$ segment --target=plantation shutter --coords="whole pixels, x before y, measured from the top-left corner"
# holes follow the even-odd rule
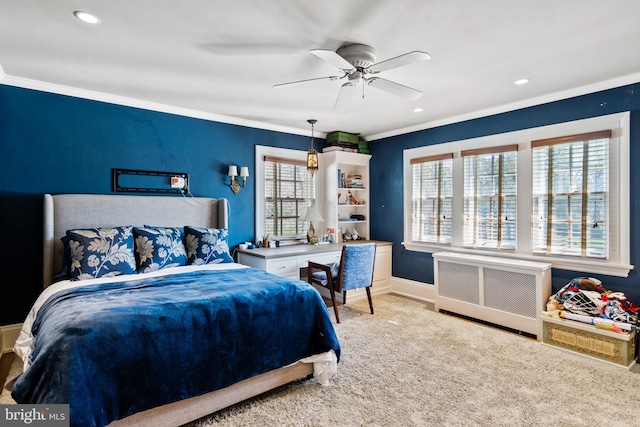
[[[411,233],[413,241],[447,244],[451,244],[452,227],[453,169],[453,154],[449,153],[442,155],[410,159],[412,178],[412,208]]]
[[[517,144],[504,146],[461,151],[464,162],[464,222],[463,245],[482,248],[511,249],[516,249],[517,225],[516,217],[517,193]]]
[[[534,253],[554,254],[581,257],[608,258],[609,254],[608,240],[609,188],[609,143],[611,136],[610,129],[596,132],[532,141],[533,192],[532,196],[533,210],[532,249]]]
[[[264,156],[265,182],[264,207],[264,232],[275,238],[283,239],[296,239],[305,237],[308,224],[300,219],[300,216],[308,205],[310,200],[314,200],[316,195],[315,179],[307,173],[306,162],[271,156]]]

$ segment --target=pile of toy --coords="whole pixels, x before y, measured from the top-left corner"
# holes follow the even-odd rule
[[[628,331],[634,329],[633,325],[637,325],[640,308],[628,300],[623,292],[613,292],[606,290],[599,279],[584,277],[579,277],[572,280],[555,294],[550,297],[547,306],[547,315],[589,323],[604,328],[616,331]]]

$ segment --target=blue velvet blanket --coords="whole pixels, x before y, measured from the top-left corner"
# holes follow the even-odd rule
[[[31,366],[15,382],[12,394],[17,403],[41,404],[69,403],[71,426],[101,426],[143,410],[213,391],[312,355],[334,350],[340,359],[340,345],[320,294],[305,282],[278,277],[257,268],[213,271],[195,271],[167,276],[85,286],[57,292],[42,305],[32,326],[33,340],[30,358]]]

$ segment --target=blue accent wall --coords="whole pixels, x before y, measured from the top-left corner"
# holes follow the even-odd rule
[[[229,189],[228,165],[249,166],[251,175],[255,173],[255,144],[305,150],[309,148],[309,137],[221,123],[26,89],[0,85],[0,226],[6,242],[0,246],[0,266],[5,275],[2,288],[3,303],[0,307],[0,324],[21,323],[42,287],[42,194],[77,193],[112,194],[111,168],[180,172],[189,173],[189,189],[194,196],[226,197],[230,204],[230,246],[235,246],[240,242],[254,240],[255,178],[250,176],[245,187],[237,196]],[[13,294],[10,305],[6,303],[9,288]]]
[[[630,194],[631,264],[637,267],[625,278],[607,276],[584,272],[552,270],[552,280],[553,292],[557,291],[575,277],[582,276],[594,277],[601,280],[605,289],[624,292],[630,301],[640,306],[640,279],[637,269],[640,265],[640,224],[638,219],[640,199],[640,173],[634,162],[640,158],[640,83],[509,112],[442,126],[370,142],[369,146],[372,156],[370,164],[371,198],[370,212],[371,218],[371,235],[373,239],[393,242],[393,255],[392,276],[430,284],[434,283],[433,263],[431,254],[405,250],[401,243],[403,238],[403,150],[408,149],[514,131],[627,111],[631,111],[630,139]]]
[[[227,165],[249,166],[252,174],[255,170],[255,144],[307,150],[309,137],[227,124],[8,86],[0,84],[0,226],[4,240],[0,248],[0,266],[5,276],[2,287],[3,301],[12,292],[11,303],[0,306],[0,324],[20,323],[41,290],[42,264],[42,196],[46,193],[90,193],[111,194],[111,168],[185,172],[190,176],[190,190],[194,196],[227,197],[233,213],[230,224],[230,246],[254,239],[255,181],[251,176],[246,187],[236,197],[228,187]],[[403,235],[403,202],[402,157],[404,149],[482,136],[631,110],[631,161],[638,158],[640,139],[640,83],[570,99],[370,142],[371,154],[371,238],[393,242],[393,276],[433,284],[432,255],[404,250],[401,244]],[[608,277],[586,273],[553,270],[553,286],[556,291],[574,277],[586,274],[600,278],[607,289],[623,291],[636,304],[640,303],[640,280],[635,269],[628,278]],[[639,206],[640,175],[637,168],[631,167],[631,263],[639,266],[640,230],[635,220]]]

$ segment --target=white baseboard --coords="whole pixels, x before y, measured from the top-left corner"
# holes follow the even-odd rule
[[[1,353],[12,351],[15,343],[19,335],[22,326],[21,322],[20,324],[4,325],[0,327],[0,335]]]
[[[391,292],[403,296],[431,303],[434,303],[435,299],[435,287],[434,285],[396,277],[391,277]]]

